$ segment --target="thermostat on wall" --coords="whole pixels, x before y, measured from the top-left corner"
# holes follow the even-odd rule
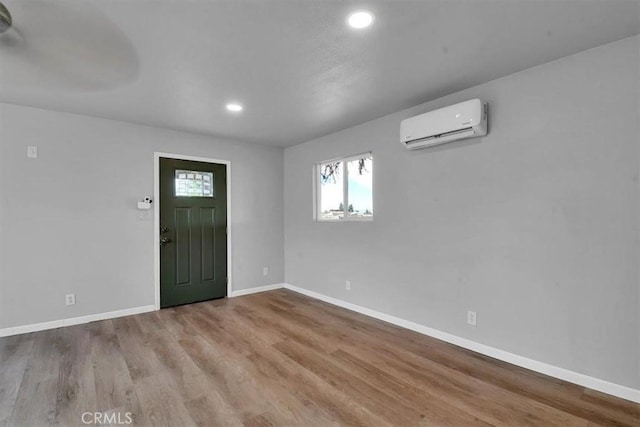
[[[140,210],[147,210],[151,209],[152,204],[153,200],[149,197],[145,197],[144,199],[138,201],[137,204],[137,208]]]

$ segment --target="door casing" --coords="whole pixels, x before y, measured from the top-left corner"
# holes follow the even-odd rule
[[[227,215],[227,275],[228,279],[227,286],[227,297],[232,297],[232,285],[233,281],[232,268],[232,225],[231,202],[232,195],[231,190],[231,162],[227,160],[216,159],[160,152],[154,152],[154,198],[153,203],[154,221],[154,279],[155,309],[160,310],[160,236],[159,232],[160,226],[160,158],[164,158],[195,161],[206,163],[212,163],[225,165],[227,180],[226,178],[227,201],[226,205]]]

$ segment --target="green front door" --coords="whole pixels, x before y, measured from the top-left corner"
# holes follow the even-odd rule
[[[225,297],[227,292],[227,221],[226,165],[162,158],[160,162],[160,287],[161,307],[166,307]]]

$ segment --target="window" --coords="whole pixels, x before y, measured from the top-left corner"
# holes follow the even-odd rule
[[[175,196],[190,197],[214,197],[213,176],[212,172],[206,172],[182,170],[175,170]]]
[[[316,165],[317,173],[317,185],[316,218],[320,221],[365,220],[373,220],[373,160],[371,152],[360,155],[323,162]]]

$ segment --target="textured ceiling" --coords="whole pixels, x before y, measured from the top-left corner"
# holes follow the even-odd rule
[[[62,0],[2,0],[13,14],[15,28],[0,36],[0,101],[8,102],[280,146],[290,146],[520,70],[640,33],[640,1],[441,0],[437,1],[274,1]],[[344,24],[349,10],[368,8],[376,14],[375,25],[357,32]],[[242,115],[229,114],[223,106],[230,100],[238,100],[246,106]]]

